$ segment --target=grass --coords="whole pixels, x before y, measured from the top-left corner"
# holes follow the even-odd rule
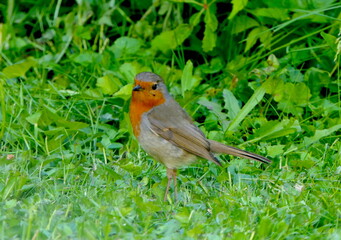
[[[43,1],[0,4],[0,82],[1,126],[0,137],[0,239],[244,239],[341,239],[340,217],[341,213],[340,179],[341,169],[340,115],[341,107],[339,36],[339,5],[317,0],[306,6],[284,6],[276,2],[274,7],[256,1],[247,5],[232,19],[228,18],[230,13],[222,10],[233,6],[223,2],[211,1],[207,6],[197,2],[181,3],[165,1],[152,3],[137,1],[98,2],[88,1],[67,4],[62,1],[47,3]],[[180,169],[178,179],[178,202],[171,193],[167,202],[162,201],[166,185],[166,169],[143,152],[132,135],[128,115],[129,98],[134,75],[142,71],[152,71],[164,76],[171,93],[196,121],[205,134],[210,138],[260,154],[272,159],[273,163],[266,166],[246,160],[223,155],[218,156],[223,164],[221,168],[204,160]],[[268,15],[275,7],[280,15]],[[255,28],[258,35],[250,34]]]
[[[31,171],[24,167],[29,159],[18,156],[6,164],[6,171],[2,171],[1,177],[5,182],[1,194],[3,200],[1,206],[2,225],[1,230],[3,239],[7,236],[28,239],[34,238],[43,239],[84,238],[88,239],[125,238],[130,237],[138,239],[147,237],[168,239],[183,238],[221,239],[227,237],[233,239],[261,239],[265,238],[278,239],[319,239],[323,234],[328,239],[338,239],[340,233],[338,217],[340,202],[339,178],[335,173],[337,163],[328,170],[308,173],[293,170],[285,166],[281,168],[270,167],[256,176],[237,172],[243,166],[252,167],[245,161],[234,160],[220,169],[210,164],[200,164],[181,170],[179,190],[179,202],[163,202],[163,193],[165,189],[165,170],[144,157],[140,158],[128,154],[128,159],[124,162],[104,164],[92,157],[93,165],[88,166],[82,162],[82,157],[66,156],[58,160],[57,166],[49,169],[42,168]],[[136,171],[126,171],[128,167]],[[40,159],[42,163],[50,160]]]

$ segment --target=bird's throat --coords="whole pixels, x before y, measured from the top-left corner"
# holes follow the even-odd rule
[[[154,107],[159,105],[165,102],[165,99],[158,99],[158,101],[154,101],[150,99],[148,100],[150,101],[141,101],[141,98],[137,94],[133,92],[133,93],[130,105],[130,110],[129,112],[130,116],[130,120],[133,128],[133,132],[136,137],[138,137],[140,133],[140,127],[142,116],[145,113],[149,111]]]

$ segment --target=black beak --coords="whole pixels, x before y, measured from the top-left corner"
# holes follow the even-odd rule
[[[140,85],[136,85],[133,89],[133,91],[139,91],[143,89]]]

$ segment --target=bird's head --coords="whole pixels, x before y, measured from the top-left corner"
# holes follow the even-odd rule
[[[138,103],[147,106],[152,107],[160,105],[166,101],[167,91],[166,85],[164,83],[162,78],[156,74],[149,72],[144,72],[137,74],[134,80],[134,85],[132,95],[132,102]]]

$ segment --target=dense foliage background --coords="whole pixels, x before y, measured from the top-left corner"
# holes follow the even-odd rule
[[[340,239],[341,198],[340,193],[341,153],[340,131],[341,127],[341,82],[340,77],[341,25],[340,2],[332,0],[275,1],[265,0],[250,1],[194,0],[117,1],[93,0],[63,1],[24,0],[19,1],[0,2],[0,137],[0,239],[157,239]],[[224,164],[222,169],[205,161],[181,169],[179,179],[179,201],[162,202],[162,197],[166,186],[165,169],[140,150],[132,134],[127,113],[134,75],[142,71],[153,71],[164,78],[172,94],[197,122],[208,137],[266,156],[274,161],[269,167],[228,156],[219,156]]]

